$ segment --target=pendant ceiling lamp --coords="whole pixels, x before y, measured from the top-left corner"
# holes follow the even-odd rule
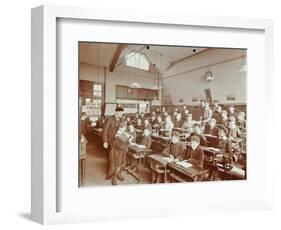
[[[136,80],[136,69],[135,67],[134,74],[134,82],[128,86],[131,88],[141,88],[142,87]],[[137,62],[137,58],[134,58],[135,64],[135,66],[139,66],[136,64],[139,64],[140,60],[140,55]],[[137,50],[136,47],[135,50]]]

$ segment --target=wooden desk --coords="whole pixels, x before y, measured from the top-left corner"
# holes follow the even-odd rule
[[[137,160],[138,162],[138,163],[137,172],[132,171],[128,171],[128,173],[129,173],[133,176],[138,180],[141,181],[144,172],[145,166],[145,159],[146,155],[152,151],[152,150],[145,147],[146,148],[141,147],[138,145],[129,145],[128,149],[129,147],[128,155],[133,158]],[[139,172],[138,170],[139,168],[140,170]]]
[[[168,142],[172,139],[169,137],[163,136],[156,134],[152,134],[151,136],[153,140],[165,142]]]
[[[174,162],[170,162],[172,163],[168,163],[168,168],[169,168],[176,173],[178,173],[186,177],[187,177],[193,181],[198,181],[200,176],[204,175],[204,174],[208,173],[208,170],[203,168],[199,168],[199,167],[193,165],[192,167],[186,168],[179,165]],[[182,181],[189,181],[187,180],[186,180],[181,177]],[[188,161],[189,163],[191,162],[189,161]]]
[[[207,140],[210,139],[210,140],[217,139],[220,137],[209,134],[204,134]]]
[[[212,147],[204,146],[200,145],[200,147],[204,152],[206,155],[210,155],[210,154],[214,157],[215,157],[219,154],[223,154],[222,153],[221,149]],[[191,142],[185,142],[188,147],[191,147]]]
[[[148,156],[147,157],[147,161],[155,164],[158,165],[162,166],[164,169],[164,183],[167,183],[167,166],[169,162],[167,161],[163,155],[159,154],[152,154]]]
[[[153,144],[159,145],[161,148],[162,149],[168,146],[170,142],[170,138],[168,137],[163,136],[156,134],[152,134],[151,136]],[[159,151],[163,151],[161,150],[159,149]]]
[[[189,132],[185,129],[183,128],[173,128],[173,131],[176,131],[180,133],[180,134]]]

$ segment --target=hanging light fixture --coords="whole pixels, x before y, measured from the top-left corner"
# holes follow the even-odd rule
[[[157,53],[155,53],[155,64],[156,62],[154,70],[156,77],[157,80],[156,85],[152,86],[151,89],[154,90],[159,90],[163,88],[164,87],[160,86],[159,72],[156,68],[157,60]],[[162,55],[164,54],[160,53],[160,57],[162,57]],[[162,58],[161,59],[162,61]]]
[[[210,82],[214,79],[213,74],[211,70],[211,49],[209,49],[209,69],[204,75],[204,79],[209,82]]]
[[[239,70],[239,72],[246,72],[247,71],[246,56],[246,51],[244,52],[243,50],[242,64]]]

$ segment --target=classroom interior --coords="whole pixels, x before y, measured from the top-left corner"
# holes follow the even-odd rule
[[[117,182],[121,185],[188,182],[203,181],[245,180],[247,176],[246,163],[246,120],[247,105],[246,101],[247,71],[247,49],[221,48],[131,44],[100,43],[92,42],[79,42],[79,118],[80,142],[79,165],[79,185],[83,187],[112,185],[112,180],[107,178],[109,163],[109,150],[103,147],[103,128],[107,119],[115,114],[117,108],[121,107],[124,111],[121,119],[128,125],[135,126],[136,138],[134,145],[128,144],[126,160],[126,167],[121,169],[122,179]],[[168,161],[169,156],[162,156],[162,152],[171,145],[173,135],[177,136],[181,142],[186,145],[186,152],[191,147],[191,138],[194,133],[195,126],[200,128],[200,146],[204,153],[204,162],[202,168],[197,172],[196,167],[184,160],[178,162]],[[230,140],[231,156],[225,157],[225,148],[217,145],[221,137],[218,133],[208,133],[208,126],[211,121],[215,121],[216,130],[224,130],[226,140]],[[147,150],[141,143],[144,136],[144,120],[148,120],[151,127],[149,134],[152,143]],[[167,134],[165,128],[167,115],[173,124],[172,130]],[[191,117],[192,129],[187,129],[183,125],[187,116]],[[153,125],[157,123],[157,117],[161,117],[161,127]],[[233,127],[237,130],[235,138],[231,136]],[[129,164],[135,161],[135,167],[131,169]],[[201,143],[201,136],[204,136],[205,142]],[[209,116],[207,111],[211,110]]]

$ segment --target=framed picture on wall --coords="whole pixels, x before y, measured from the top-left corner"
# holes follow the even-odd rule
[[[263,209],[272,205],[269,201],[271,192],[271,166],[264,163],[272,158],[271,143],[266,141],[264,147],[253,144],[264,140],[256,133],[257,121],[265,117],[266,109],[272,110],[274,103],[271,88],[273,83],[272,68],[272,21],[264,20],[193,16],[156,13],[149,17],[147,13],[137,14],[133,12],[109,11],[97,9],[55,6],[48,5],[32,9],[32,115],[38,119],[32,119],[32,220],[44,224],[146,217],[183,215],[219,211],[226,212]],[[272,125],[260,129],[265,133],[269,133]],[[231,107],[228,101],[235,98],[235,105]],[[212,194],[212,206],[206,192]],[[197,98],[208,98],[200,102]],[[273,122],[268,118],[268,125]],[[210,74],[202,80],[206,73]]]

